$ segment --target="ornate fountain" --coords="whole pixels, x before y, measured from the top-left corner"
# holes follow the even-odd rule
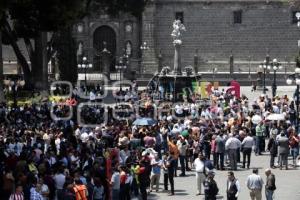
[[[182,24],[180,20],[175,20],[173,23],[173,30],[171,34],[173,39],[174,51],[174,65],[173,72],[169,66],[164,66],[160,72],[160,73],[153,77],[152,82],[155,82],[153,88],[159,95],[160,99],[164,99],[164,100],[168,99],[172,101],[182,101],[184,96],[188,99],[190,98],[195,89],[195,84],[200,81],[201,75],[195,73],[195,67],[191,66],[185,66],[182,71],[181,58],[182,34],[182,32],[187,30],[183,24]],[[166,94],[169,94],[168,97],[166,97]]]

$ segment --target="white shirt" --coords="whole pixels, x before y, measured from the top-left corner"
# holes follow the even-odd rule
[[[63,188],[65,181],[65,175],[63,174],[56,174],[54,177],[55,185],[56,189],[60,189],[59,190],[63,189]]]
[[[41,193],[49,192],[49,189],[47,185],[45,184],[43,184],[41,188]],[[48,200],[49,198],[42,195],[43,199],[44,200]]]
[[[195,170],[197,173],[202,173],[200,172],[204,173],[204,169],[205,166],[203,161],[202,161],[198,158],[196,158],[194,162]],[[208,171],[210,171],[206,168],[205,170]]]
[[[249,175],[247,179],[246,184],[249,190],[250,189],[262,189],[264,183],[262,179],[259,175],[255,174],[250,174],[252,175]]]
[[[117,190],[121,189],[120,188],[120,176],[119,172],[114,172],[111,178],[112,185],[112,189]]]
[[[60,138],[58,138],[55,140],[55,144],[58,151],[60,150],[60,142],[61,142]]]
[[[89,97],[90,95],[90,100],[93,101],[96,99],[96,95],[92,92],[91,91]]]
[[[178,140],[177,143],[177,145],[180,155],[185,156],[186,155],[187,147],[188,149],[188,144],[187,140],[181,141],[182,140]],[[186,144],[183,144],[184,143]]]
[[[237,188],[237,195],[240,193],[241,189],[239,182],[236,178],[235,180],[235,184]],[[228,187],[227,185],[228,189],[227,187],[228,191],[230,188],[230,184],[231,186],[232,181],[228,181]]]
[[[177,104],[175,107],[176,114],[182,114],[183,112],[183,107],[182,106]]]
[[[85,143],[86,143],[89,137],[89,135],[85,132],[81,134],[80,138],[84,144]]]
[[[240,148],[241,144],[240,140],[238,140],[238,139],[234,137],[230,137],[226,142],[225,144],[225,148],[228,149],[236,149]]]
[[[252,148],[254,145],[254,139],[252,137],[248,136],[245,138],[244,139],[242,142],[243,147],[246,148]]]

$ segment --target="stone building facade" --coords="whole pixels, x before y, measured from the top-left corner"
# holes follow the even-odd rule
[[[128,14],[121,14],[116,18],[112,18],[107,15],[95,13],[77,24],[74,28],[74,36],[79,44],[78,56],[86,55],[89,61],[94,63],[92,71],[96,73],[103,71],[101,53],[104,48],[103,41],[107,43],[106,47],[111,53],[110,71],[115,72],[115,65],[119,63],[119,58],[126,52],[130,54],[125,75],[152,74],[159,70],[159,63],[173,67],[174,48],[171,37],[172,23],[176,18],[182,20],[187,30],[184,34],[181,54],[182,66],[194,65],[195,56],[198,60],[197,68],[199,72],[209,72],[213,66],[218,67],[218,71],[229,72],[229,58],[232,54],[234,58],[234,71],[248,71],[248,66],[250,71],[256,71],[258,64],[263,61],[268,52],[271,58],[275,58],[291,67],[298,50],[298,39],[300,39],[300,30],[297,26],[295,16],[296,9],[285,0],[152,0],[145,9],[140,20]],[[143,50],[139,47],[146,41],[148,47]]]

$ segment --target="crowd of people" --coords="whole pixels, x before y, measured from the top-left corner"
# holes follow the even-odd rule
[[[110,107],[107,112],[107,120],[103,123],[102,115],[106,112],[104,108],[98,106],[88,105],[81,110],[81,117],[85,124],[102,124],[95,127],[84,126],[78,123],[77,114],[68,119],[62,119],[71,112],[62,105],[56,106],[53,111],[58,118],[54,121],[50,101],[44,102],[38,105],[26,105],[12,108],[4,103],[0,105],[0,168],[2,177],[0,181],[1,199],[18,200],[77,200],[130,199],[134,197],[140,197],[145,200],[149,193],[160,190],[159,184],[162,176],[164,190],[169,191],[169,195],[176,195],[175,191],[174,176],[186,177],[186,171],[194,170],[196,175],[195,190],[197,195],[204,195],[206,200],[214,200],[220,191],[214,178],[216,170],[228,170],[227,199],[238,199],[241,186],[233,172],[239,168],[250,168],[253,151],[257,157],[266,151],[270,152],[270,168],[266,170],[266,199],[271,200],[275,188],[275,176],[271,172],[272,168],[289,168],[288,158],[291,154],[293,161],[292,166],[296,166],[299,152],[299,137],[297,131],[297,115],[294,101],[290,100],[287,96],[271,98],[265,95],[260,96],[256,101],[252,102],[245,96],[239,97],[221,90],[214,90],[205,104],[199,104],[196,99],[174,104],[164,104],[151,98],[146,91],[137,92],[137,88],[130,88],[136,92],[125,92],[127,104],[132,105],[133,111],[128,115],[126,111],[119,111],[114,115],[113,108],[123,109],[119,100],[119,107]],[[261,199],[261,190],[264,183],[255,168],[253,174],[249,176],[246,183],[250,193],[251,199]],[[154,118],[155,123],[150,125],[134,125],[133,120],[140,117],[150,117]],[[282,115],[284,119],[268,120],[269,115]],[[132,93],[138,93],[138,100],[130,95]],[[136,106],[137,101],[144,104]],[[258,120],[254,120],[255,116],[259,116]]]

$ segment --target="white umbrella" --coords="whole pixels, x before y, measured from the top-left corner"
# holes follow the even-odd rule
[[[285,116],[282,114],[271,114],[267,116],[266,119],[269,120],[273,121],[278,120],[285,120]]]
[[[261,122],[262,120],[261,116],[257,115],[254,115],[252,118],[252,122],[253,124],[257,124]]]

